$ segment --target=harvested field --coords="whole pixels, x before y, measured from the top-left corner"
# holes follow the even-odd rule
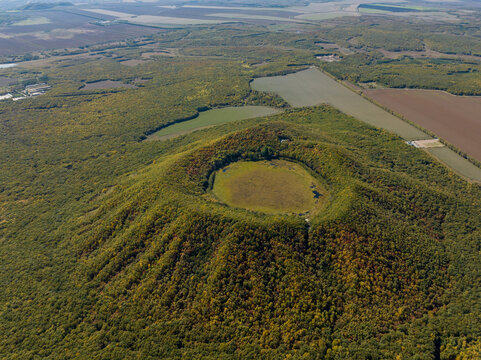
[[[160,31],[158,29],[124,23],[113,24],[108,26],[100,26],[92,23],[94,13],[83,12],[78,9],[59,9],[57,10],[49,10],[34,12],[37,16],[29,20],[23,21],[16,25],[14,24],[3,27],[0,34],[0,55],[14,55],[54,48],[70,48],[102,42],[114,41],[141,36],[147,35]]]
[[[375,127],[382,128],[397,134],[407,140],[419,140],[429,138],[426,134],[368,101],[339,83],[327,75],[314,68],[288,75],[255,79],[251,84],[254,90],[277,93],[293,106],[297,107],[317,105],[323,103],[327,103],[332,105],[344,112],[361,120]]]
[[[154,15],[138,15],[116,11],[100,9],[83,9],[81,10],[109,16],[110,16],[120,20],[126,21],[133,24],[152,25],[172,24],[173,25],[189,25],[210,24],[214,24],[219,23],[224,21],[215,20],[195,19],[184,18],[178,17],[160,16]]]
[[[307,212],[313,210],[324,202],[325,191],[318,181],[311,176],[305,169],[296,163],[280,160],[249,162],[243,161],[231,164],[216,173],[213,191],[217,198],[230,206],[269,213],[301,214],[308,216]]]
[[[249,14],[235,13],[212,13],[214,14],[209,14],[208,16],[220,18],[224,18],[236,20],[245,20],[243,19],[252,20],[263,20],[271,21],[294,22],[303,22],[300,20],[284,17],[279,17],[264,15]]]
[[[0,87],[2,87],[12,85],[17,83],[18,81],[17,79],[5,77],[0,77]]]
[[[481,161],[481,97],[470,97],[456,96],[442,91],[424,90],[383,89],[381,90],[370,90],[364,91],[368,96],[384,106],[402,115],[406,118],[441,137],[477,160]]]
[[[194,119],[176,123],[166,127],[148,136],[146,141],[165,140],[172,138],[198,130],[225,123],[263,116],[273,115],[279,111],[273,108],[262,106],[245,106],[243,107],[229,107],[218,109],[209,110],[201,113]]]
[[[136,88],[136,86],[134,85],[122,83],[121,81],[103,80],[104,81],[99,81],[85,84],[82,88],[84,90],[95,90],[100,89],[119,88]]]

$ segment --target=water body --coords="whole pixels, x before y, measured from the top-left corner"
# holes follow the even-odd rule
[[[165,140],[206,128],[235,121],[276,114],[280,111],[274,108],[263,106],[245,106],[241,107],[228,107],[217,109],[208,110],[200,113],[196,118],[189,120],[179,122],[163,128],[147,137],[146,141]]]
[[[372,103],[353,91],[342,85],[316,68],[310,69],[282,76],[268,77],[255,79],[251,84],[253,90],[276,93],[282,97],[294,107],[312,106],[327,103],[337,108],[343,112],[377,128],[382,128],[396,134],[409,141],[431,139],[434,138],[413,126]],[[447,147],[430,149],[427,151],[461,176],[469,180],[481,182],[481,169]]]

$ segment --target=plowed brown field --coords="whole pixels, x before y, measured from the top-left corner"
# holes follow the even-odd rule
[[[449,142],[474,158],[481,161],[481,97],[471,97],[455,96],[442,91],[426,90],[384,89],[378,90],[365,90],[366,95],[382,105],[392,110]]]

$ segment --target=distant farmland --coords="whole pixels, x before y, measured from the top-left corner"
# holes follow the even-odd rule
[[[327,103],[334,106],[347,114],[355,117],[375,127],[382,128],[397,134],[407,140],[417,140],[429,138],[429,136],[406,122],[394,116],[355,93],[320,71],[316,68],[312,68],[307,70],[284,76],[278,76],[255,79],[252,83],[252,88],[256,90],[277,93],[293,106],[298,107],[317,105],[323,103]]]
[[[252,88],[258,91],[264,91],[278,94],[293,106],[297,107],[310,106],[325,103],[332,105],[347,114],[375,127],[385,129],[400,136],[406,140],[417,140],[428,139],[432,137],[408,123],[377,106],[315,68],[283,76],[268,77],[255,79],[252,83]],[[468,179],[481,182],[481,169],[447,147],[426,150],[460,175]],[[479,139],[481,125],[480,120],[481,106],[479,112],[469,112],[474,116],[478,114],[477,126],[473,125],[477,122],[472,118],[471,125],[466,128],[467,120],[463,123],[464,129],[458,129],[458,134],[473,132],[470,136],[472,139]],[[451,142],[451,138],[436,131],[431,130],[437,135]],[[411,105],[408,101],[400,106],[406,109]],[[464,150],[460,143],[452,141],[455,145]],[[476,140],[473,140],[472,144],[475,148]],[[398,108],[398,113],[403,113]],[[481,142],[478,140],[478,147]],[[441,110],[439,115],[443,115]]]
[[[386,89],[380,90],[368,90],[364,93],[384,106],[402,115],[409,120],[423,127],[449,142],[477,160],[481,161],[481,97],[469,97],[455,96],[441,91],[421,90]]]

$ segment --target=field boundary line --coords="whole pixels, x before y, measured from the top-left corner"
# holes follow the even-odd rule
[[[467,160],[471,163],[477,167],[481,169],[481,162],[473,158],[458,148],[441,137],[438,136],[433,132],[410,120],[405,117],[404,116],[381,104],[364,94],[362,90],[358,91],[352,88],[337,78],[333,75],[319,68],[319,70],[346,88],[362,97],[378,107],[386,111],[392,115],[398,118],[412,126],[423,132],[428,136],[439,139],[440,142],[463,158]],[[455,95],[450,93],[446,91],[442,91],[451,95]],[[435,158],[439,160],[436,156]]]

